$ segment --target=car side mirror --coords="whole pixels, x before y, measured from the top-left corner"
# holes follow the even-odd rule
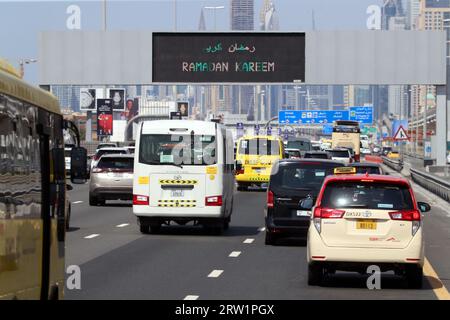
[[[427,203],[423,202],[418,202],[418,205],[419,209],[422,213],[429,212],[431,210],[431,206]]]
[[[307,210],[311,210],[314,205],[314,202],[312,198],[307,198],[300,201],[299,206],[303,209]]]
[[[73,186],[69,184],[66,184],[66,190],[68,191],[72,191],[73,190]]]

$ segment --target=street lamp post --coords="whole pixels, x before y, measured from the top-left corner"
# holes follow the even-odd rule
[[[19,60],[20,69],[20,73],[22,79],[24,76],[24,65],[27,64],[36,63],[37,61],[37,59],[23,59]]]

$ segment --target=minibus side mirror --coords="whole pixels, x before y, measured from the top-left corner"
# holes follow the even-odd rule
[[[299,206],[303,209],[307,210],[311,210],[314,205],[314,202],[312,198],[309,197],[300,201]]]

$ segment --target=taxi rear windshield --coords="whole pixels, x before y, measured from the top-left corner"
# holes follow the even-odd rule
[[[338,151],[334,150],[329,152],[333,158],[334,157],[347,158],[349,157],[349,152],[345,150],[346,151]]]
[[[340,181],[331,183],[327,185],[322,198],[321,206],[325,208],[355,208],[368,209],[391,210],[409,210],[414,209],[412,198],[410,192],[409,187],[405,185],[386,183],[360,182],[348,182]]]
[[[240,141],[239,150],[239,154],[244,155],[280,155],[280,142],[277,140],[272,140],[261,138],[256,138],[254,139],[246,139]]]
[[[365,173],[372,174],[380,174],[380,168],[376,167],[369,166],[365,167],[361,166],[356,166],[356,173],[361,174],[367,174]]]

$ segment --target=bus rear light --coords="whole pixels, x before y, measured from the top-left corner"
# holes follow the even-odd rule
[[[222,200],[222,196],[208,196],[210,197],[205,197],[205,206],[222,206],[223,201]]]
[[[133,205],[149,205],[149,198],[148,196],[140,195],[133,195]]]

